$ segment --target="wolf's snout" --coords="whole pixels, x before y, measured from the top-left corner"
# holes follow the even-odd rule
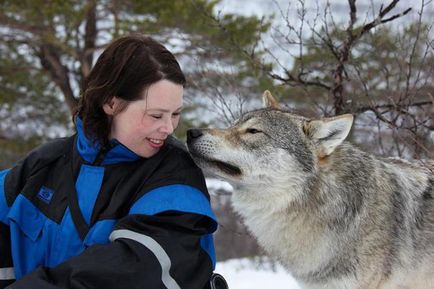
[[[187,131],[187,141],[190,141],[194,139],[198,138],[203,135],[202,131],[199,129],[190,129],[188,130]]]

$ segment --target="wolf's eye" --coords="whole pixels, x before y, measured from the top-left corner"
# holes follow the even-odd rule
[[[247,130],[246,128],[246,133],[254,134],[262,132],[260,130],[253,128],[248,128]]]

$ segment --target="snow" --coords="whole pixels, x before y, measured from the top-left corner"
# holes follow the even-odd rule
[[[218,179],[212,178],[206,178],[206,184],[208,189],[211,193],[214,192],[221,190],[232,192],[233,190],[233,186],[228,183],[224,181]]]
[[[246,259],[235,259],[217,263],[215,272],[221,274],[227,281],[229,289],[300,289],[295,280],[282,266],[269,261],[261,262],[244,258]]]

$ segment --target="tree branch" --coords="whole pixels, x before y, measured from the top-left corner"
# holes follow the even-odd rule
[[[334,106],[336,114],[341,114],[347,111],[347,110],[343,93],[343,86],[345,66],[350,57],[352,48],[361,37],[375,27],[381,24],[388,22],[405,15],[411,11],[410,7],[403,12],[386,19],[383,19],[396,5],[400,0],[393,0],[384,10],[382,4],[378,15],[375,20],[365,25],[361,28],[359,33],[354,34],[354,26],[357,19],[355,0],[348,0],[350,8],[350,22],[346,30],[347,32],[347,37],[344,41],[343,45],[338,54],[338,63],[334,72],[334,84],[332,89],[332,93],[334,98]]]
[[[64,95],[66,103],[69,109],[73,114],[78,103],[78,100],[74,96],[70,83],[68,75],[68,71],[66,67],[62,64],[56,48],[48,44],[41,44],[37,49],[36,53],[40,60],[42,66],[51,76],[53,80],[56,84],[60,88]]]
[[[92,0],[87,4],[86,11],[86,19],[84,41],[84,46],[83,51],[80,58],[81,65],[82,79],[83,80],[89,75],[93,62],[93,53],[95,46],[97,34],[96,19],[96,1]],[[91,51],[91,53],[88,52]]]
[[[362,112],[370,111],[374,112],[379,110],[380,109],[388,109],[388,111],[392,111],[391,110],[403,112],[401,108],[402,106],[394,104],[384,104],[380,105],[370,106],[365,106],[359,107],[353,111],[352,112],[352,113],[359,114],[364,113]],[[427,105],[434,105],[433,101],[423,101],[419,102],[416,102],[406,105],[406,107],[419,107]]]
[[[11,17],[6,16],[4,13],[0,13],[0,25],[11,28],[11,29],[15,29],[28,32],[39,35],[43,34],[44,30],[44,28],[40,26],[26,24]]]

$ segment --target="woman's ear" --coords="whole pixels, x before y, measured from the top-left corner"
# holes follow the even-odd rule
[[[103,109],[106,114],[112,116],[114,115],[119,105],[120,99],[115,96],[113,96],[110,100],[103,105]]]

